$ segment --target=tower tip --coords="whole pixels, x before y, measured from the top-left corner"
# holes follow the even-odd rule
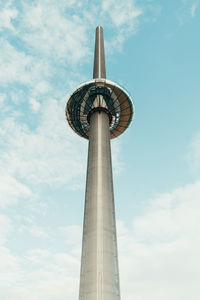
[[[96,30],[100,29],[103,30],[103,27],[99,25],[96,27]]]

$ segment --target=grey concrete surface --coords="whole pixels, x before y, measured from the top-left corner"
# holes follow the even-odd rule
[[[105,61],[104,46],[103,29],[101,26],[97,26],[96,31],[95,45],[94,58],[93,74],[93,78],[106,78],[106,72]]]
[[[83,233],[82,253],[81,266],[80,287],[79,300],[120,300],[119,276],[116,233],[115,212],[114,204],[112,171],[111,152],[110,142],[109,121],[108,115],[104,112],[96,112],[91,116],[90,125],[90,130],[88,154],[88,160],[85,205]]]

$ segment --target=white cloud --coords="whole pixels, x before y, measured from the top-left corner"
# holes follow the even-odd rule
[[[14,204],[18,201],[17,200],[31,195],[31,191],[28,187],[21,183],[13,177],[9,175],[6,175],[6,171],[4,171],[3,174],[0,174],[0,196],[1,194],[0,201],[0,207],[4,208],[9,205]]]
[[[5,246],[9,239],[10,234],[11,234],[14,229],[13,223],[12,222],[10,218],[5,215],[1,214],[0,217],[0,271],[0,292],[1,290],[3,292],[4,287],[6,289],[10,288],[12,283],[13,283],[20,277],[21,273],[19,269],[19,264],[20,260],[17,256],[13,255],[9,249]],[[1,297],[1,292],[0,293],[1,300],[2,299],[7,299]]]
[[[4,102],[6,98],[6,94],[1,93],[0,96],[0,104],[1,106]]]
[[[136,33],[138,26],[138,17],[143,13],[142,9],[137,6],[135,1],[131,0],[125,2],[121,1],[107,0],[103,0],[102,3],[103,14],[107,15],[107,20],[109,20],[110,24],[110,26],[115,27],[116,27],[117,31],[117,33],[110,42],[106,41],[106,46],[108,47],[108,51],[113,51],[111,50],[116,49],[120,50],[122,46],[124,41],[130,36],[135,33]]]
[[[37,97],[38,95],[47,93],[51,91],[51,88],[48,82],[46,81],[41,81],[37,83],[33,92],[33,96]]]
[[[1,14],[8,19],[8,22],[3,21],[1,23],[15,28],[15,39],[20,41],[19,45],[13,41],[9,43],[9,39],[1,38],[1,50],[0,61],[1,65],[0,78],[1,85],[7,86],[12,83],[22,84],[31,89],[29,92],[34,98],[39,86],[42,93],[44,93],[42,82],[46,82],[47,86],[45,93],[49,92],[49,88],[53,83],[49,84],[50,78],[55,75],[59,68],[59,74],[61,74],[63,65],[71,65],[68,70],[70,81],[74,75],[74,68],[84,62],[92,54],[93,44],[89,43],[90,38],[94,39],[94,30],[92,33],[90,28],[95,28],[97,19],[101,16],[102,25],[113,31],[113,40],[107,43],[108,47],[119,49],[122,45],[124,40],[135,32],[137,28],[137,18],[142,14],[142,10],[138,8],[134,1],[130,0],[123,4],[118,0],[114,2],[112,0],[93,3],[84,3],[84,5],[79,1],[60,1],[38,0],[34,2],[22,2],[22,8],[18,11],[15,7],[15,1],[9,1],[4,7],[8,13]],[[12,18],[16,18],[18,21],[11,25]],[[77,73],[80,73],[78,69]]]
[[[81,244],[82,236],[82,228],[80,226],[74,225],[69,225],[71,226],[67,226],[61,227],[59,229],[61,234],[64,236],[67,243],[73,245]]]
[[[7,29],[14,30],[14,27],[12,23],[12,20],[16,18],[18,14],[18,13],[17,9],[11,5],[11,1],[5,1],[7,2],[1,1],[0,2],[1,7],[0,14],[0,31],[5,28]]]
[[[11,220],[5,215],[1,214],[0,217],[0,243],[1,245],[5,244],[6,240],[7,241],[9,233],[12,231],[13,227]]]
[[[26,125],[20,124],[13,118],[5,119],[2,123],[1,129],[2,141],[5,151],[3,149],[2,152],[0,163],[2,169],[6,169],[11,176],[17,176],[32,185],[40,183],[56,184],[57,183],[69,183],[73,187],[73,181],[76,185],[78,178],[81,184],[81,180],[82,176],[85,172],[85,168],[87,152],[87,143],[75,136],[75,135],[68,126],[64,114],[64,106],[53,100],[49,100],[49,104],[42,107],[42,113],[40,123],[35,131],[30,130]],[[81,144],[82,152],[79,151]]]
[[[38,112],[40,108],[40,104],[36,99],[31,97],[29,100],[30,106],[31,106],[31,110],[34,112]]]
[[[21,262],[21,266],[29,266],[27,270],[22,273],[22,276],[18,277],[14,283],[13,281],[12,287],[5,289],[1,288],[0,293],[1,299],[9,299],[24,300],[28,298],[32,300],[57,299],[74,299],[78,297],[78,277],[77,275],[79,271],[79,260],[72,256],[64,253],[58,253],[54,254],[46,250],[36,249],[29,252],[27,256]],[[16,270],[12,269],[14,270],[13,276],[16,275]]]
[[[108,13],[108,14],[114,25],[118,27],[126,25],[133,26],[134,22],[135,22],[137,17],[142,14],[142,10],[137,7],[135,3],[135,1],[130,1],[130,0],[125,2],[110,0],[103,0],[102,3],[102,7],[104,12]]]
[[[196,11],[198,7],[198,2],[197,1],[193,3],[190,9],[190,11],[192,18],[194,18],[196,14]]]
[[[37,59],[26,53],[17,49],[6,40],[2,38],[0,40],[1,45],[0,56],[1,71],[0,69],[0,81],[2,86],[7,86],[10,84],[17,83],[22,85],[26,85],[30,87],[37,87],[36,81],[39,85],[42,80],[41,78],[47,77],[49,70],[46,62],[37,57]]]
[[[20,268],[20,258],[14,255],[11,252],[8,248],[4,246],[0,246],[0,271],[1,269],[0,276],[0,296],[2,300],[10,299],[5,296],[4,295],[4,291],[12,289],[13,284],[14,284],[20,279],[22,275],[22,271]]]
[[[47,238],[48,236],[48,235],[42,227],[32,224],[34,225],[32,225],[28,224],[30,225],[22,225],[20,228],[21,233],[22,231],[26,231],[32,235],[32,236],[42,238]]]
[[[195,171],[199,171],[200,169],[200,133],[197,133],[193,138],[193,139],[190,144],[189,147],[187,155],[187,159],[192,170]]]
[[[24,3],[24,13],[21,25],[22,32],[24,31],[23,38],[27,43],[33,47],[35,52],[41,53],[48,57],[50,56],[56,60],[60,60],[64,63],[75,63],[87,55],[88,55],[88,37],[85,30],[87,27],[81,19],[77,16],[68,16],[65,12],[69,6],[68,4],[60,6],[53,1],[43,1],[39,0],[35,4]],[[26,28],[26,31],[23,30]]]
[[[190,299],[198,299],[200,296],[199,288],[200,268],[200,261],[199,257],[200,247],[200,231],[199,227],[200,211],[200,204],[199,200],[200,190],[200,180],[195,183],[176,189],[170,193],[161,195],[156,198],[151,200],[146,210],[141,216],[135,217],[132,230],[126,228],[122,222],[118,222],[120,266],[122,293],[123,297],[130,300],[134,297],[139,300],[150,299],[158,300],[161,299],[180,299],[185,300]]]
[[[191,17],[194,18],[195,18],[199,4],[199,0],[182,0],[182,5],[180,5],[180,11],[178,17],[178,18],[180,25],[183,25],[184,23],[189,21]]]
[[[124,5],[120,0],[114,1],[113,0],[91,3],[84,3],[84,5],[79,1],[58,1],[60,2],[45,0],[46,1],[38,0],[33,3],[23,2],[23,14],[20,19],[18,28],[21,38],[33,48],[35,54],[45,56],[46,59],[51,58],[56,63],[75,65],[86,58],[90,54],[89,39],[91,33],[91,29],[98,25],[96,20],[101,19],[101,25],[105,25],[108,29],[110,28],[115,31],[113,37],[113,42],[109,43],[109,46],[118,49],[126,38],[136,32],[137,26],[137,19],[142,14],[142,10],[137,6],[134,0],[128,0]],[[113,43],[116,39],[117,43]]]

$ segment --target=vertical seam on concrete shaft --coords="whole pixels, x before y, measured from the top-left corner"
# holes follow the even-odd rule
[[[100,252],[96,255],[101,259],[99,261],[98,259],[97,274],[97,290],[98,288],[97,296],[97,300],[102,300],[102,271],[102,255],[103,251],[102,246],[102,164],[102,147],[101,149],[102,143],[102,121],[101,117],[99,113],[96,114],[98,114],[97,125],[97,131],[98,141],[97,148],[98,158],[97,167],[98,165],[97,178],[98,183],[97,186],[97,215],[97,252]]]
[[[98,35],[98,42],[99,46],[98,44],[99,54],[98,52],[99,56],[99,68],[98,79],[101,75],[101,55],[100,40],[100,35],[101,31],[99,29],[98,33],[99,37]]]
[[[97,209],[97,217],[96,215],[97,221],[96,220],[97,224],[97,247],[96,249],[97,253],[96,257],[97,261],[96,262],[97,268],[96,272],[97,271],[96,277],[97,283],[96,281],[97,289],[97,300],[99,300],[99,267],[98,263],[99,263],[98,259],[99,243],[99,177],[100,179],[99,174],[100,176],[99,171],[99,121],[97,118],[97,191],[96,189],[97,197],[96,196],[97,204],[96,202]]]

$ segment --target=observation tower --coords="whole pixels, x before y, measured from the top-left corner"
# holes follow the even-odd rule
[[[96,33],[94,57],[93,79],[80,85],[73,93],[67,102],[66,111],[66,117],[69,124],[74,131],[80,136],[89,140],[85,203],[82,249],[79,300],[120,300],[120,292],[118,262],[115,213],[113,187],[112,166],[110,140],[117,137],[125,131],[132,121],[134,113],[134,107],[130,96],[122,87],[106,78],[103,31],[102,27],[98,26],[96,29]]]

